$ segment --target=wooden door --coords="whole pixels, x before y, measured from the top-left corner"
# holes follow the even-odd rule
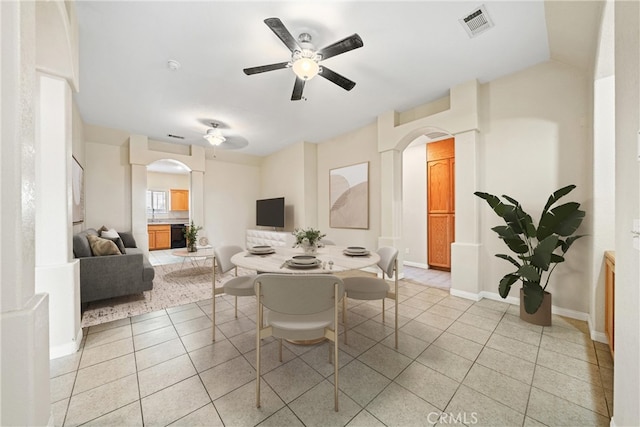
[[[427,144],[427,233],[428,265],[432,268],[450,270],[451,266],[451,244],[454,240],[455,212],[455,171],[454,138]]]

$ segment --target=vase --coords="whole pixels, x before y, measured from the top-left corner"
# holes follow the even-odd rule
[[[548,292],[544,292],[542,304],[535,313],[531,314],[526,312],[524,304],[524,291],[522,287],[520,290],[520,318],[529,323],[541,326],[552,326],[552,295]]]
[[[303,243],[302,246],[303,250],[306,255],[313,255],[317,254],[317,243]]]
[[[190,242],[187,247],[187,251],[190,252],[197,252],[197,247],[195,242]]]

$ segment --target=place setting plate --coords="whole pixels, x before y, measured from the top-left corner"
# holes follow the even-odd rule
[[[343,253],[348,256],[368,256],[371,254],[370,253],[366,248],[357,246],[349,246],[343,250]]]
[[[295,256],[285,261],[286,266],[290,268],[305,269],[317,268],[321,266],[322,261],[318,259],[314,256],[306,255],[301,255],[299,256]]]
[[[275,249],[273,247],[269,246],[254,246],[248,250],[249,253],[253,255],[267,255],[275,253]]]

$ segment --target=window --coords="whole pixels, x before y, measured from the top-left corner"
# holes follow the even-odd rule
[[[147,190],[146,195],[146,208],[148,216],[152,216],[156,213],[167,213],[167,195],[165,191],[161,191]]]

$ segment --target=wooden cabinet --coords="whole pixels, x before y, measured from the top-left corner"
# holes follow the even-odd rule
[[[613,358],[614,352],[615,336],[614,332],[615,308],[615,251],[606,251],[605,254],[605,330],[609,343],[610,351]]]
[[[169,249],[171,246],[171,225],[148,225],[148,230],[149,250],[165,249]]]
[[[427,233],[428,265],[432,268],[451,270],[451,244],[454,240],[455,212],[455,171],[454,138],[427,144]]]
[[[172,189],[170,190],[171,198],[171,211],[189,211],[189,190]]]

